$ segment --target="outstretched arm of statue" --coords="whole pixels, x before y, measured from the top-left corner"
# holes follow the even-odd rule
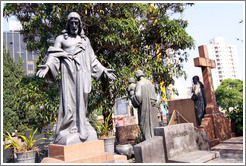
[[[36,75],[37,76],[41,78],[44,78],[48,72],[49,70],[49,66],[47,65],[39,65],[41,66],[37,66],[42,69],[39,69]]]
[[[108,78],[112,79],[110,80],[115,80],[116,79],[116,75],[112,72],[116,70],[112,69],[107,69],[106,67],[104,71]]]

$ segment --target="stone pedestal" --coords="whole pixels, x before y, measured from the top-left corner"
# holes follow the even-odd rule
[[[206,114],[205,113],[205,117],[202,120],[201,125],[197,128],[202,131],[206,131],[207,133],[208,138],[209,142],[209,146],[212,147],[218,144],[223,141],[233,137],[236,135],[232,132],[231,124],[232,123],[219,112],[216,113]]]
[[[204,87],[206,95],[207,104],[206,109],[206,113],[207,113],[203,119],[201,124],[202,125],[198,128],[203,131],[206,131],[208,136],[210,147],[212,147],[223,141],[232,137],[236,135],[232,132],[231,126],[231,122],[222,115],[219,111],[216,101],[213,84],[212,75],[211,69],[216,67],[215,62],[214,60],[210,60],[209,57],[207,48],[206,44],[198,47],[199,51],[199,57],[195,58],[194,59],[194,65],[197,67],[201,67],[202,71],[203,79],[204,83]]]
[[[98,141],[94,141],[83,143],[71,145],[64,145],[50,144],[49,147],[49,157],[43,159],[41,163],[101,163],[114,162],[114,157],[112,154],[105,152],[104,148],[104,144],[103,140],[96,140]]]

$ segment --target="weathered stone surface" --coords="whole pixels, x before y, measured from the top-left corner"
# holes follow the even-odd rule
[[[49,145],[49,157],[44,158],[41,163],[96,163],[109,162],[114,161],[114,156],[110,153],[105,152],[104,148],[104,144],[103,140],[96,140],[98,141],[94,141],[83,143],[72,145],[61,145],[53,144]]]
[[[230,153],[239,154],[243,154],[243,137],[233,137],[235,138],[231,138],[211,148],[212,151],[219,151],[221,153]]]
[[[130,142],[134,142],[136,136],[137,138],[138,134],[138,126],[136,123],[135,125],[121,126],[116,127],[116,136],[117,142],[122,143]]]
[[[195,136],[194,127],[193,123],[184,123],[182,124],[172,125],[164,127],[158,127],[154,129],[156,137],[157,136],[163,136],[165,137],[164,141],[165,146],[164,146],[166,149],[167,159],[172,158],[176,156],[178,156],[184,153],[189,152],[193,150],[198,150],[198,147],[195,140]]]
[[[219,154],[215,152],[200,150],[198,149],[207,149],[206,140],[206,135],[203,133],[197,133],[195,132],[193,123],[184,123],[182,124],[172,125],[164,127],[158,127],[154,129],[155,135],[158,136],[163,136],[164,151],[165,157],[167,162],[179,162],[184,163],[188,162],[195,163],[202,163],[215,158],[219,156]],[[200,141],[200,147],[198,146]],[[197,139],[199,140],[197,143]]]
[[[199,126],[199,130],[206,131],[208,136],[210,148],[225,140],[230,138],[234,135],[231,130],[231,123],[219,113],[219,110],[216,101],[213,84],[211,68],[215,67],[212,62],[213,61],[209,61],[209,57],[206,45],[198,46],[200,59],[194,58],[194,63],[196,67],[201,67],[202,71],[204,85],[206,96],[207,104],[206,109],[206,113],[207,113],[203,119],[200,128]],[[202,60],[207,59],[203,62],[198,60]]]
[[[243,136],[239,137],[234,137],[227,140],[223,141],[224,144],[243,144]]]
[[[218,151],[220,154],[220,158],[215,159],[207,162],[208,163],[243,163],[244,158],[243,149],[243,137],[234,137],[220,143],[212,148],[211,149],[211,150]]]
[[[136,117],[134,116],[125,116],[123,119],[123,125],[126,126],[138,124],[136,122]]]
[[[163,137],[158,136],[154,136],[154,137],[142,142],[141,143],[134,146],[134,150],[135,160],[136,163],[166,163],[165,156],[163,149],[164,149],[163,144]]]
[[[189,122],[194,124],[194,126],[198,126],[196,124],[196,119],[194,105],[194,101],[190,99],[171,99],[173,100],[168,100],[168,105],[169,117],[171,117],[174,110],[178,111],[187,121],[186,122],[183,118],[180,118],[179,120],[180,122],[178,123],[185,123]]]
[[[183,153],[183,154],[169,159],[168,162],[181,163],[203,163],[214,159],[219,157],[219,153],[216,153],[209,151],[195,150],[197,151],[192,151],[188,153]]]
[[[210,150],[209,145],[208,136],[207,138],[207,133],[205,131],[195,130],[195,133],[196,137],[195,135],[197,145],[199,150]]]

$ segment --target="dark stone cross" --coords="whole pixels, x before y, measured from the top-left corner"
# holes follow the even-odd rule
[[[207,46],[205,45],[203,45],[198,47],[199,51],[199,56],[201,57],[194,58],[194,63],[195,67],[200,67],[202,68],[202,72],[204,85],[206,95],[207,105],[206,109],[206,113],[211,114],[219,112],[218,105],[217,107],[216,99],[214,91],[212,76],[211,69],[216,67],[215,60],[210,60],[208,55]]]

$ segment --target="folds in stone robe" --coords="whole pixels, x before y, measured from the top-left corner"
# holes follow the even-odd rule
[[[82,38],[81,42],[78,43],[72,54],[67,53],[63,49],[59,48],[50,47],[48,50],[48,58],[46,64],[50,68],[48,73],[51,79],[51,80],[55,80],[60,70],[61,74],[61,83],[58,116],[57,124],[55,134],[55,138],[54,143],[66,145],[71,144],[80,143],[80,142],[96,140],[97,136],[95,131],[86,118],[87,105],[88,101],[88,94],[91,90],[91,76],[97,80],[98,80],[102,74],[105,68],[97,59],[91,46],[88,38]]]

